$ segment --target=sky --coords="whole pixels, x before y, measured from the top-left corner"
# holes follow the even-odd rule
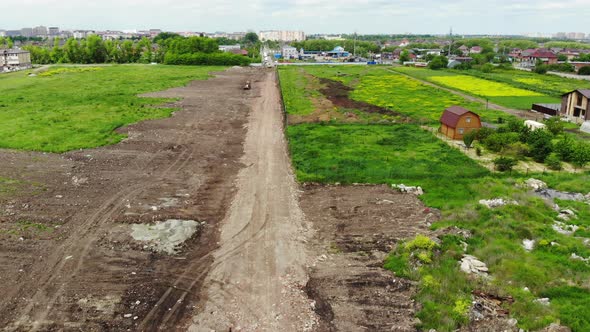
[[[64,29],[128,30],[157,28],[167,31],[184,31],[213,32],[217,31],[304,30],[307,34],[318,33],[354,33],[365,34],[384,33],[445,34],[452,27],[457,34],[502,34],[576,32],[590,33],[590,26],[586,23],[590,13],[590,0],[487,0],[424,0],[418,1],[398,0],[248,0],[244,1],[226,0],[18,0],[18,10],[12,10],[0,19],[0,29],[17,29],[39,25],[60,27]]]

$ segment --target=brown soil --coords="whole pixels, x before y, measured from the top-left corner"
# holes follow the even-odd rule
[[[234,181],[242,165],[240,161],[251,103],[261,93],[255,82],[264,73],[257,69],[231,69],[207,81],[196,81],[187,86],[151,95],[184,98],[177,104],[181,109],[170,118],[143,122],[121,129],[130,137],[117,145],[62,154],[0,151],[0,176],[19,180],[12,192],[0,194],[0,321],[0,325],[11,331],[71,331],[176,330],[185,325],[185,318],[202,299],[201,285],[212,261],[211,251],[217,247],[218,224],[224,218],[234,194]],[[207,222],[198,234],[188,241],[177,256],[168,256],[147,251],[130,237],[128,223],[145,223],[169,218],[198,220]],[[254,82],[252,91],[242,91],[242,85],[248,79]]]
[[[349,94],[353,89],[340,82],[324,78],[320,78],[320,82],[325,86],[319,90],[335,106],[347,109],[357,109],[363,112],[370,113],[377,113],[385,115],[392,115],[404,117],[402,114],[378,106],[363,102],[350,99]]]
[[[382,268],[385,257],[400,240],[428,233],[428,224],[434,221],[438,218],[414,196],[397,192],[384,185],[380,186],[331,186],[309,185],[304,187],[301,199],[301,205],[308,220],[316,232],[314,238],[310,243],[317,255],[306,290],[309,296],[315,300],[315,309],[321,320],[317,331],[414,331],[414,315],[417,308],[412,298],[416,289],[412,282],[401,278],[395,277],[393,273]]]

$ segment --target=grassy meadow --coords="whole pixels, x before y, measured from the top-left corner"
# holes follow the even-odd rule
[[[171,100],[156,98],[139,98],[139,94],[163,90],[168,88],[185,85],[192,80],[201,80],[210,77],[209,72],[223,70],[223,67],[187,67],[139,65],[116,66],[84,67],[52,67],[36,76],[28,76],[28,72],[19,72],[0,75],[0,121],[3,125],[0,129],[0,148],[4,148],[54,152],[63,152],[75,149],[90,148],[118,142],[125,137],[113,131],[117,128],[143,120],[168,117],[175,109],[152,107]]]
[[[491,80],[486,77],[477,77],[457,72],[425,69],[421,68],[398,67],[393,69],[398,72],[449,88],[464,92],[470,95],[486,99],[499,105],[515,109],[530,110],[532,103],[560,103],[558,96],[554,94],[546,94],[529,88],[531,84],[520,84],[517,86],[511,81],[507,80],[503,81]]]
[[[499,118],[507,119],[513,116],[496,110],[487,110],[484,104],[470,101],[444,90],[432,87],[379,66],[309,66],[304,68],[280,67],[279,72],[284,94],[286,110],[288,114],[312,113],[314,109],[311,100],[318,95],[305,82],[309,79],[306,75],[340,82],[353,89],[349,96],[353,100],[365,102],[397,112],[410,117],[416,122],[428,124],[437,124],[445,108],[456,105],[464,107],[478,113],[485,122],[496,123]],[[298,92],[292,91],[298,86],[302,89]]]
[[[590,173],[491,173],[457,150],[442,143],[431,133],[423,130],[416,124],[344,124],[333,121],[325,123],[291,125],[286,128],[292,158],[298,180],[302,182],[392,184],[421,185],[425,192],[420,198],[426,205],[441,209],[443,218],[432,226],[434,231],[455,227],[470,231],[471,236],[465,239],[452,233],[439,236],[439,245],[423,235],[402,243],[387,257],[384,266],[401,276],[415,280],[419,284],[416,298],[423,306],[417,314],[422,330],[453,331],[468,324],[473,289],[500,296],[511,296],[515,301],[501,304],[518,322],[518,326],[526,330],[537,330],[558,321],[576,331],[590,331],[590,263],[572,258],[572,254],[585,258],[590,258],[590,246],[584,243],[584,238],[590,238],[590,204],[556,200],[560,207],[576,211],[577,217],[566,223],[579,227],[573,235],[558,233],[553,227],[558,214],[551,204],[530,193],[521,183],[531,177],[545,181],[553,189],[585,193],[590,192]],[[319,66],[304,70],[307,74],[339,81],[354,88],[349,97],[393,109],[409,115],[418,123],[423,119],[437,120],[445,106],[446,93],[378,67],[340,67]],[[463,254],[472,254],[488,265],[491,279],[485,280],[469,277],[458,269]],[[501,198],[517,201],[519,205],[511,205],[490,209],[479,204],[479,199]],[[503,87],[504,92],[517,91],[523,95],[511,98],[532,98],[530,90]],[[284,98],[304,98],[309,92],[284,94]],[[535,240],[533,251],[525,250],[522,240]],[[533,301],[547,296],[552,304],[545,306]],[[493,120],[496,114],[483,116]]]

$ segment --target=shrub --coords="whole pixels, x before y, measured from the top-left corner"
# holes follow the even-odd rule
[[[545,121],[546,126],[548,131],[552,133],[554,135],[558,135],[562,133],[564,128],[564,124],[563,123],[559,117],[553,117]]]
[[[500,157],[493,160],[496,170],[503,172],[507,171],[511,171],[513,167],[518,163],[515,159],[507,157]]]
[[[492,64],[488,63],[482,65],[480,70],[484,73],[491,73],[495,68]]]
[[[496,132],[485,139],[483,143],[489,150],[495,152],[499,152],[503,150],[507,146],[512,143],[519,142],[519,135],[516,133],[507,132],[509,133],[500,133]]]
[[[581,67],[578,71],[578,75],[590,75],[590,66],[585,66]]]
[[[538,129],[530,132],[527,138],[527,142],[531,148],[531,152],[530,153],[534,160],[538,162],[544,162],[545,158],[552,152],[552,135],[547,130],[543,129]]]
[[[572,161],[575,154],[576,146],[574,141],[569,135],[565,135],[563,139],[556,142],[553,149],[559,156],[561,160],[568,162]]]
[[[477,156],[482,156],[482,150],[480,146],[476,146],[475,151]]]
[[[514,142],[505,147],[503,151],[505,155],[521,160],[530,155],[530,149],[528,145],[524,143],[520,142]]]
[[[466,148],[470,148],[477,135],[477,131],[473,130],[473,131],[468,132],[463,135],[463,141],[466,147]]]
[[[575,149],[572,160],[573,164],[577,167],[583,167],[588,163],[590,162],[590,144],[583,142],[579,141],[575,146]]]
[[[476,139],[477,140],[481,142],[492,134],[495,133],[495,130],[491,128],[485,127],[481,127],[481,128],[477,130]]]
[[[447,68],[448,63],[448,59],[445,56],[441,55],[440,56],[436,56],[433,60],[429,62],[428,67],[431,69],[435,70],[440,69]]]
[[[550,169],[555,170],[561,170],[562,168],[562,164],[560,159],[559,158],[558,154],[554,153],[552,153],[548,155],[545,160],[545,163]]]
[[[536,65],[534,71],[535,73],[540,74],[546,74],[548,70],[548,66],[543,64],[539,65]]]

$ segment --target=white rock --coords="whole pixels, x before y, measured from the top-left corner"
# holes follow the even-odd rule
[[[129,318],[133,315],[131,314],[124,314],[123,318],[124,317],[125,318]]]
[[[550,305],[550,301],[549,298],[541,298],[533,300],[533,302],[538,303],[545,306],[549,306]]]
[[[518,202],[517,202],[513,200],[505,200],[501,198],[494,198],[496,199],[483,200],[483,199],[479,201],[479,204],[481,204],[489,208],[495,208],[507,205],[518,205]]]
[[[576,232],[579,228],[579,226],[575,225],[569,225],[559,221],[554,221],[554,223],[552,227],[555,231],[561,234],[568,235],[570,235]]]
[[[524,239],[522,242],[522,244],[525,250],[528,251],[532,251],[534,248],[535,244],[535,240]]]
[[[575,253],[572,253],[571,255],[571,259],[579,260],[587,263],[590,262],[590,256],[589,258],[585,258],[581,256],[579,256]]]
[[[487,276],[488,270],[486,264],[482,262],[475,257],[470,255],[464,255],[460,263],[460,267],[462,271],[468,274],[475,274],[481,276]]]
[[[394,184],[393,183],[392,188],[398,189],[400,192],[412,194],[418,196],[423,195],[423,189],[419,186],[406,186],[403,184]]]
[[[547,184],[544,182],[540,180],[532,178],[531,178],[527,180],[526,179],[525,183],[527,187],[531,189],[536,191],[537,190],[544,189],[548,188]]]

